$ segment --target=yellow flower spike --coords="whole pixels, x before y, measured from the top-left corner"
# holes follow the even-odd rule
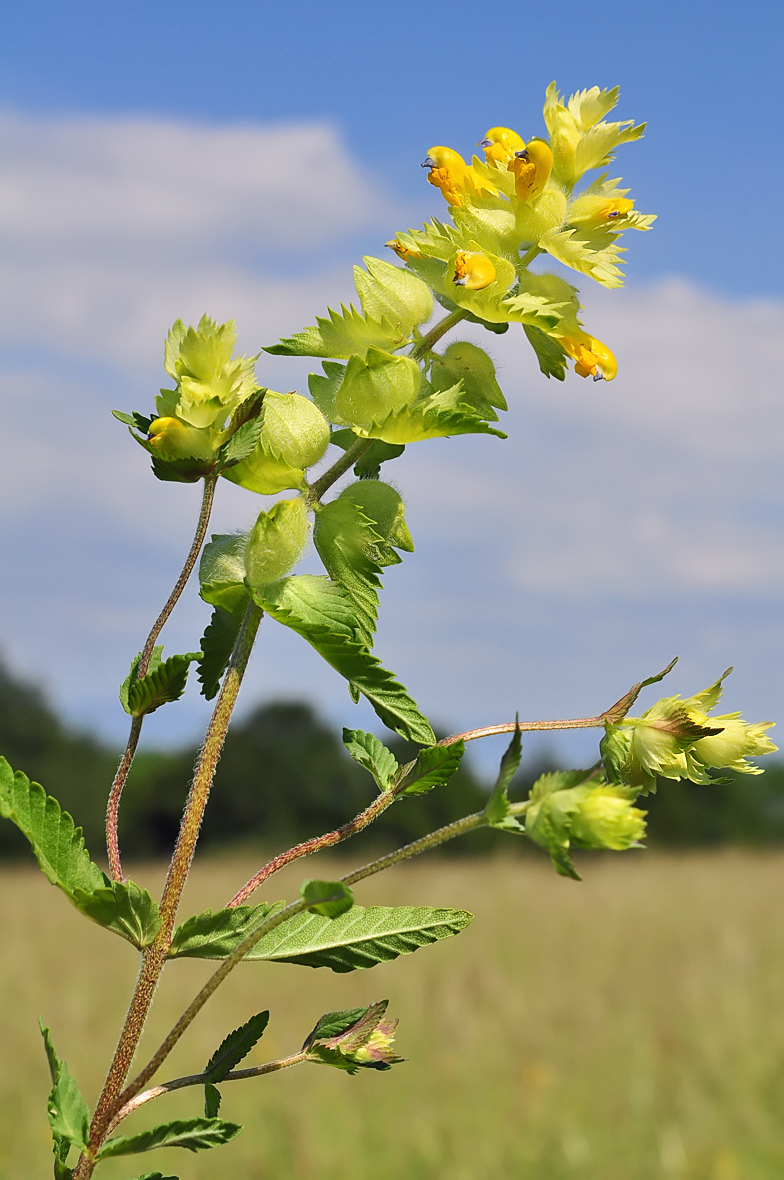
[[[514,173],[516,194],[519,200],[527,201],[536,196],[543,190],[550,176],[553,159],[551,149],[543,140],[531,139],[523,150],[515,151],[507,166],[508,170]]]
[[[406,261],[410,258],[421,258],[422,256],[419,252],[411,250],[403,245],[397,239],[393,239],[385,243],[386,247],[392,249],[402,261]]]
[[[520,136],[513,130],[503,127],[494,127],[487,130],[485,137],[476,145],[483,148],[487,162],[492,161],[501,164],[507,164],[516,151],[524,150],[526,145]]]
[[[468,166],[458,152],[444,146],[434,146],[429,151],[421,166],[430,169],[427,179],[430,183],[439,188],[447,202],[454,207],[462,207],[463,195],[475,196],[484,194],[495,195],[497,190],[481,178],[469,164]]]
[[[469,290],[480,290],[490,285],[496,279],[496,271],[495,267],[489,258],[482,253],[460,251],[456,256],[453,282]]]
[[[583,377],[592,376],[594,381],[603,380],[611,381],[617,375],[617,363],[611,351],[600,341],[583,332],[578,336],[564,336],[559,338],[563,347],[570,357],[576,361],[574,372]]]

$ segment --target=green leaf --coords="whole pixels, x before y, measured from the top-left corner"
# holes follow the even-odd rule
[[[411,796],[423,794],[438,786],[447,784],[457,771],[465,749],[463,740],[445,745],[435,745],[421,750],[415,760],[400,769],[394,787],[395,794]]]
[[[370,772],[382,792],[388,789],[398,769],[397,760],[378,738],[372,734],[359,730],[351,730],[344,728],[342,732],[343,743],[351,757],[360,765]]]
[[[460,400],[463,390],[462,381],[452,388],[431,394],[375,420],[368,426],[362,426],[359,432],[364,436],[399,445],[441,437],[448,437],[465,434],[489,434],[506,439],[506,434],[491,427],[472,406]]]
[[[601,716],[608,723],[615,725],[620,723],[636,700],[643,688],[659,682],[669,673],[678,661],[677,655],[661,672],[645,679],[634,685],[630,689],[625,695]]]
[[[297,915],[263,937],[249,953],[246,959],[296,963],[312,967],[327,967],[338,973],[369,968],[380,962],[387,962],[444,938],[457,934],[471,922],[473,916],[465,911],[424,907],[355,907],[333,920],[310,912]]]
[[[334,919],[345,913],[353,907],[354,902],[351,890],[341,882],[333,882],[311,879],[303,882],[299,893],[311,913],[330,919]]]
[[[428,286],[420,279],[409,271],[374,257],[364,256],[365,271],[358,266],[354,267],[355,286],[360,297],[365,315],[380,320],[388,320],[398,328],[407,337],[415,325],[423,323],[429,319],[433,310],[433,298]]]
[[[136,681],[139,666],[143,652],[139,652],[131,662],[129,674],[121,686],[119,692],[119,698],[122,706],[126,713],[131,713],[129,701],[130,686]],[[162,660],[163,645],[157,645],[153,647],[148,668],[148,673],[154,672],[160,667]]]
[[[178,1180],[178,1178],[174,1176],[163,1176],[163,1174],[159,1172],[147,1173],[143,1176],[139,1177],[138,1180]]]
[[[329,1039],[346,1031],[360,1019],[366,1011],[365,1006],[354,1009],[330,1012],[323,1015],[304,1041],[302,1048],[304,1050],[314,1043],[314,1041]]]
[[[523,324],[525,334],[535,353],[542,373],[549,378],[553,377],[560,381],[565,381],[566,365],[569,359],[567,354],[558,341],[535,326]]]
[[[405,689],[351,633],[352,606],[346,590],[325,578],[308,577],[307,584],[304,575],[291,577],[253,592],[254,599],[272,618],[295,631],[308,641],[325,660],[348,681],[355,691],[364,695],[385,725],[412,741],[425,745],[432,745],[436,741],[432,728]],[[325,622],[313,621],[319,613]],[[307,585],[307,602],[302,592]]]
[[[77,887],[74,891],[73,898],[75,904],[85,915],[124,938],[138,948],[143,949],[152,943],[160,929],[161,921],[157,904],[148,892],[129,879],[122,882],[113,882],[89,892]]]
[[[355,354],[364,355],[369,346],[393,352],[406,343],[411,331],[405,332],[386,319],[376,319],[361,314],[351,305],[347,308],[341,304],[341,314],[328,308],[328,319],[316,317],[317,327],[308,327],[288,338],[282,338],[279,344],[265,348],[265,352],[275,355],[346,359]]]
[[[231,1032],[222,1042],[219,1047],[212,1055],[204,1069],[210,1083],[220,1082],[253,1048],[261,1038],[269,1021],[269,1011],[263,1011],[251,1017],[245,1024]]]
[[[113,410],[112,415],[119,421],[140,432],[146,436],[149,432],[153,419],[135,412],[129,414],[119,411]]]
[[[380,440],[372,440],[357,461],[353,469],[356,477],[360,479],[377,479],[380,474],[381,464],[401,456],[406,448],[402,445],[395,445],[386,443]],[[354,431],[349,429],[340,429],[332,432],[330,441],[345,450],[356,442],[358,437]]]
[[[189,957],[215,959],[228,957],[244,938],[273,912],[285,903],[270,905],[264,903],[254,906],[239,906],[214,912],[210,909],[189,918],[175,929],[168,958]]]
[[[359,1010],[358,1018],[346,1027],[343,1019],[347,1013],[333,1013],[322,1019],[313,1032],[318,1032],[325,1022],[340,1026],[338,1032],[328,1037],[311,1035],[305,1042],[304,1050],[307,1060],[315,1063],[326,1064],[346,1071],[351,1075],[363,1068],[387,1070],[393,1065],[404,1060],[392,1051],[392,1044],[398,1020],[391,1021],[384,1019],[388,1003],[386,999]]]
[[[47,1113],[55,1143],[55,1154],[58,1161],[64,1165],[67,1155],[66,1142],[82,1149],[87,1145],[89,1134],[89,1110],[66,1064],[58,1058],[52,1043],[49,1030],[39,1019],[39,1026],[43,1037],[53,1084],[47,1103]]]
[[[161,705],[178,700],[184,692],[191,663],[201,659],[201,652],[192,653],[173,655],[144,677],[131,683],[127,692],[128,705],[127,710],[132,716],[141,717],[156,711]]]
[[[216,606],[201,641],[201,656],[198,662],[198,678],[202,685],[201,692],[207,700],[213,699],[218,693],[221,680],[226,669],[244,617],[245,603],[241,600],[232,612]]]
[[[524,835],[525,828],[515,817],[509,814],[508,788],[521,761],[522,751],[521,731],[518,722],[510,743],[502,757],[498,776],[491,796],[485,808],[486,821],[490,826]]]
[[[381,579],[382,563],[378,558],[384,556],[384,540],[360,505],[340,497],[326,505],[317,513],[314,528],[314,545],[331,578],[346,588],[355,604],[358,639],[369,647],[376,629],[379,602],[377,593],[382,587]],[[393,550],[393,559],[398,560]]]
[[[163,1147],[181,1147],[194,1152],[212,1148],[233,1140],[242,1130],[241,1125],[214,1118],[195,1118],[184,1120],[178,1120],[163,1124],[133,1136],[119,1136],[107,1141],[98,1153],[97,1158],[103,1159],[120,1155],[135,1154]]]
[[[262,410],[267,389],[259,388],[247,398],[234,410],[227,428],[229,436],[226,442],[220,447],[218,455],[221,465],[221,471],[236,464],[253,452],[257,444],[263,425]]]
[[[552,793],[573,788],[593,779],[602,780],[601,770],[589,769],[551,772],[541,775],[532,786],[529,797],[532,804],[537,803]]]
[[[222,1097],[220,1092],[214,1084],[208,1083],[205,1086],[205,1096],[204,1113],[206,1118],[215,1118],[219,1113]]]
[[[204,547],[199,567],[200,595],[205,601],[230,613],[247,604],[247,591],[244,584],[246,573],[245,556],[249,533],[240,533],[212,535],[209,543]]]

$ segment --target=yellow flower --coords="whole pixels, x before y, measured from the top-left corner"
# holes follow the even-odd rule
[[[525,148],[525,144],[521,137],[513,130],[503,127],[494,127],[487,130],[485,137],[476,145],[483,148],[486,160],[506,165],[516,152]]]
[[[392,249],[403,262],[410,258],[421,258],[422,256],[419,252],[410,250],[409,248],[403,245],[395,238],[385,243],[386,247]]]
[[[475,196],[496,194],[497,190],[487,182],[483,180],[471,166],[466,164],[462,157],[455,151],[444,146],[433,146],[421,165],[430,169],[427,180],[442,191],[443,196],[451,206],[461,207],[464,195]]]
[[[515,151],[507,166],[508,170],[514,173],[516,194],[519,199],[526,201],[536,196],[542,191],[548,180],[552,169],[552,153],[548,145],[542,140],[532,139],[524,149]]]
[[[568,355],[576,361],[574,372],[583,377],[592,376],[594,381],[603,380],[611,380],[617,375],[617,363],[611,351],[600,341],[582,332],[577,336],[560,336],[560,342]]]
[[[463,287],[468,290],[480,290],[490,285],[496,279],[496,269],[490,259],[482,253],[459,251],[456,257],[453,283]]]

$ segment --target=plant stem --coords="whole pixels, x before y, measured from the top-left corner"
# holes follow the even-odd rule
[[[333,484],[355,464],[357,460],[371,444],[372,438],[359,438],[346,450],[342,457],[335,462],[316,482],[309,486],[306,496],[307,507],[313,507]]]
[[[529,249],[523,256],[521,260],[521,266],[525,268],[541,253],[543,252],[538,245],[532,245]]]
[[[462,818],[384,856],[341,878],[344,884],[350,885],[405,860],[429,850],[446,841],[471,831],[484,824],[484,811]]]
[[[211,513],[218,476],[212,473],[204,477],[204,486],[201,507],[195,534],[183,568],[167,601],[154,624],[144,645],[136,672],[136,679],[142,679],[147,674],[155,642],[179,599],[190,577],[204,541]],[[107,853],[112,879],[118,881],[123,879],[118,837],[118,815],[121,796],[137,747],[144,718],[133,716],[128,741],[109,794],[106,817],[106,833]]]
[[[523,732],[548,731],[590,728],[601,728],[604,724],[604,714],[593,717],[525,722],[513,722],[484,727],[449,736],[440,741],[438,745],[449,745],[461,740],[465,742],[489,736],[514,732],[516,728]]]
[[[459,322],[467,317],[469,313],[462,309],[457,309],[440,320],[414,348],[410,354],[411,359],[418,360],[425,356],[446,333]]]
[[[206,1084],[210,1079],[207,1072],[199,1074],[180,1077],[142,1092],[128,1102],[120,1109],[107,1130],[107,1135],[111,1134],[132,1112],[149,1101],[179,1089],[193,1086]],[[270,1074],[303,1062],[307,1059],[304,1050],[286,1057],[269,1062],[261,1066],[232,1071],[220,1079],[220,1084],[227,1082]]]
[[[332,846],[358,833],[372,822],[395,801],[396,795],[391,791],[385,791],[375,798],[371,804],[353,819],[335,830],[303,842],[280,854],[265,864],[235,895],[227,904],[227,908],[235,907],[243,904],[254,891],[271,876],[292,861]]]
[[[106,1130],[125,1098],[117,1098],[130,1068],[156,987],[167,958],[177,909],[189,870],[215,770],[262,614],[255,604],[249,602],[200,753],[160,904],[161,928],[155,940],[144,952],[137,982],[124,1025],[90,1129],[89,1153],[81,1156],[73,1180],[89,1180],[95,1165],[95,1154],[106,1136]]]

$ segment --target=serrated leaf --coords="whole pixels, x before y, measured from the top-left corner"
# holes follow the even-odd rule
[[[191,663],[200,660],[200,652],[173,655],[141,679],[133,680],[127,691],[128,711],[132,716],[141,717],[152,713],[164,704],[178,700],[184,693]]]
[[[104,887],[88,892],[80,888],[75,888],[73,899],[75,904],[85,915],[124,938],[138,948],[143,949],[152,943],[160,929],[161,921],[158,906],[148,891],[129,880],[119,882],[111,882]]]
[[[246,959],[296,963],[312,967],[327,967],[338,973],[369,968],[380,962],[387,962],[444,938],[456,935],[470,923],[472,915],[466,911],[420,907],[355,907],[333,920],[309,913],[298,914],[263,937],[249,953]]]
[[[623,274],[619,267],[623,262],[621,255],[626,249],[615,244],[616,234],[603,230],[590,233],[581,229],[562,229],[557,227],[547,231],[539,240],[538,245],[563,264],[591,277],[609,289],[623,287]]]
[[[347,751],[356,762],[370,772],[382,792],[387,790],[398,769],[397,760],[378,738],[371,734],[363,731],[344,728],[342,732],[342,740]]]
[[[459,400],[459,396],[462,391],[462,382],[449,390],[439,391],[378,419],[367,427],[357,428],[357,432],[363,436],[399,445],[441,437],[450,437],[465,434],[490,434],[503,439],[507,437],[505,433],[495,429],[471,406]]]
[[[350,687],[364,695],[384,724],[408,739],[423,745],[432,745],[435,741],[433,730],[403,686],[380,663],[361,642],[352,637],[346,618],[347,603],[345,590],[326,579],[309,578],[310,598],[305,609],[296,589],[302,580],[295,576],[254,592],[254,599],[272,618],[301,635],[337,671],[349,682]],[[326,622],[316,623],[312,619],[318,610]]]
[[[349,593],[354,603],[358,639],[370,648],[376,628],[379,604],[378,593],[382,586],[380,577],[382,566],[378,559],[380,549],[384,547],[384,539],[376,530],[374,524],[358,504],[340,497],[326,505],[317,513],[314,528],[314,544],[321,559],[332,580],[340,583]]]
[[[104,1159],[120,1155],[135,1154],[163,1147],[181,1147],[194,1152],[219,1146],[235,1138],[242,1129],[241,1125],[213,1118],[195,1118],[186,1120],[176,1120],[153,1128],[133,1136],[119,1136],[108,1140],[98,1152],[97,1159]]]
[[[220,1109],[222,1098],[220,1091],[214,1084],[209,1083],[205,1085],[205,1093],[204,1114],[206,1118],[216,1118]]]
[[[371,440],[362,454],[357,461],[353,469],[356,477],[360,479],[376,479],[380,476],[381,464],[401,456],[406,448],[402,445],[395,445],[386,443],[380,440]],[[330,441],[345,451],[356,442],[358,437],[351,429],[340,429],[332,432]]]
[[[139,431],[146,436],[149,432],[153,419],[136,412],[129,414],[119,411],[113,410],[112,414],[116,419],[134,429]]]
[[[420,751],[416,759],[399,770],[397,779],[393,786],[396,795],[413,796],[425,793],[436,787],[447,784],[457,771],[465,750],[464,741],[459,741],[444,745],[434,745]]]
[[[249,535],[246,531],[237,533],[212,535],[209,543],[204,547],[199,566],[200,595],[203,600],[216,607],[220,607],[230,613],[247,604],[248,594],[244,584],[246,574],[245,555]]]
[[[218,454],[221,465],[221,470],[238,463],[252,453],[257,446],[263,425],[263,419],[259,416],[244,423],[221,447]]]
[[[201,641],[201,654],[198,664],[197,674],[202,686],[201,693],[208,700],[214,699],[219,690],[220,682],[227,667],[244,617],[244,604],[241,600],[232,612],[216,606]]]
[[[329,1039],[344,1032],[357,1022],[366,1011],[365,1006],[354,1009],[330,1012],[323,1015],[306,1038],[301,1049],[306,1049],[316,1041]]]
[[[47,1113],[55,1143],[55,1153],[60,1163],[64,1163],[68,1152],[63,1150],[62,1139],[82,1150],[87,1144],[89,1136],[89,1110],[65,1062],[59,1059],[53,1047],[49,1030],[39,1019],[39,1025],[44,1042],[53,1084],[47,1103]]]
[[[210,908],[189,918],[175,929],[168,958],[189,957],[215,959],[227,957],[244,938],[283,903],[268,904],[262,903],[255,906],[238,906],[213,912]]]
[[[364,355],[370,346],[389,351],[394,351],[404,345],[410,335],[410,328],[406,333],[387,320],[381,320],[362,315],[351,305],[347,308],[341,304],[341,313],[328,308],[328,319],[316,317],[316,327],[308,327],[288,338],[282,338],[279,344],[263,349],[268,353],[275,355],[346,359],[355,354]]]
[[[491,796],[485,808],[486,821],[490,826],[524,835],[525,828],[515,817],[509,814],[508,788],[520,764],[522,753],[521,731],[517,725],[512,738],[501,760],[498,776]]]
[[[130,714],[129,695],[131,685],[136,681],[139,667],[141,661],[142,651],[131,661],[129,674],[121,686],[119,692],[120,703],[125,711]],[[147,671],[148,673],[156,671],[161,665],[162,659],[163,645],[157,645],[153,647]]]
[[[547,378],[553,377],[561,382],[565,380],[568,356],[558,341],[536,327],[524,323],[523,328],[526,336],[536,355],[540,370]]]
[[[334,882],[311,879],[303,882],[299,893],[311,913],[333,920],[351,909],[354,903],[352,891],[342,882]]]
[[[212,1055],[203,1071],[210,1083],[220,1082],[253,1048],[261,1038],[269,1021],[269,1011],[263,1011],[251,1017],[245,1024],[231,1032],[222,1042],[219,1047]]]
[[[531,789],[529,797],[532,804],[537,803],[548,795],[558,791],[567,790],[580,785],[593,778],[602,779],[601,771],[594,769],[576,770],[549,772],[542,775],[536,780]]]

